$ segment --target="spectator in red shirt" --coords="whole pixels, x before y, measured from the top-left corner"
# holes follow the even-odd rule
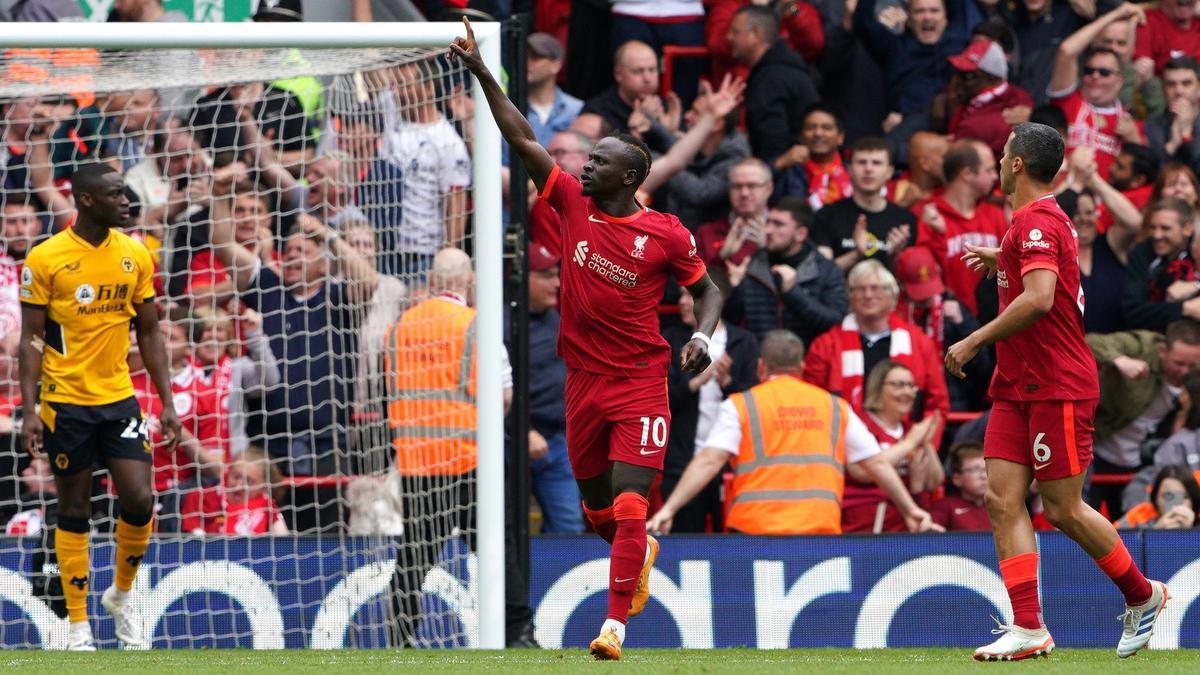
[[[702,225],[697,229],[695,237],[700,256],[710,269],[725,269],[726,260],[737,265],[750,256],[764,244],[764,228],[767,218],[767,205],[773,190],[772,170],[760,159],[749,156],[733,166],[729,174],[729,201],[732,209],[724,218]]]
[[[986,38],[976,38],[963,52],[948,59],[954,69],[950,82],[952,97],[957,103],[951,114],[948,130],[951,137],[978,139],[988,146],[993,153],[1000,154],[1013,126],[1006,119],[1006,111],[1019,106],[1032,107],[1032,98],[1029,93],[1008,81],[1008,63],[1000,45]]]
[[[232,211],[235,240],[259,257],[263,264],[277,270],[279,266],[271,228],[273,217],[265,193],[253,191],[242,191],[235,196]],[[210,246],[196,253],[190,261],[188,291],[193,297],[192,303],[199,306],[223,306],[235,295],[234,282],[226,267]]]
[[[897,280],[879,260],[867,259],[851,269],[848,279],[851,311],[841,323],[815,339],[805,360],[803,374],[805,380],[843,397],[858,410],[862,410],[864,377],[880,362],[889,358],[911,369],[919,391],[914,416],[919,418],[936,410],[946,413],[950,407],[942,357],[933,342],[919,329],[894,315],[900,291]]]
[[[1134,64],[1140,77],[1149,78],[1172,58],[1185,55],[1200,59],[1200,22],[1195,15],[1195,0],[1160,0],[1157,7],[1144,9],[1144,21],[1137,27],[1134,53],[1135,59]]]
[[[987,488],[987,474],[982,445],[976,441],[965,441],[957,444],[951,449],[949,459],[950,481],[959,493],[946,496],[932,505],[930,510],[934,520],[948,531],[992,531],[985,503]]]
[[[1121,59],[1112,49],[1088,47],[1108,25],[1141,15],[1142,9],[1136,5],[1124,4],[1075,32],[1060,44],[1048,92],[1053,103],[1064,111],[1068,125],[1066,148],[1068,153],[1079,147],[1095,148],[1099,174],[1107,179],[1109,167],[1119,154],[1122,142],[1145,143],[1140,130],[1131,114],[1120,104],[1119,95],[1124,83]],[[1082,79],[1079,66],[1081,54],[1083,58]]]
[[[234,460],[225,472],[222,484],[191,492],[184,496],[182,503],[182,531],[189,534],[248,535],[274,534],[287,535],[289,530],[271,494],[271,485],[277,485],[280,479],[278,470],[271,466],[262,448],[251,446]]]
[[[840,119],[834,110],[823,103],[815,103],[806,110],[801,130],[801,143],[794,146],[776,162],[776,167],[784,170],[780,177],[780,192],[785,195],[796,195],[804,197],[814,212],[836,201],[853,196],[854,187],[850,176],[839,151],[846,137]]]
[[[914,425],[908,419],[917,397],[917,387],[911,371],[900,363],[887,359],[875,366],[867,379],[862,420],[879,442],[883,458],[894,466],[917,504],[928,504],[930,493],[939,487],[945,478],[943,469],[932,443],[940,422],[940,415],[935,412]],[[842,507],[842,533],[907,532],[903,516],[865,469],[851,463],[847,468]]]
[[[968,245],[998,248],[1007,228],[1007,222],[1003,210],[985,200],[996,184],[997,174],[995,157],[987,145],[974,139],[956,142],[943,160],[943,172],[947,180],[945,188],[930,199],[915,205],[912,210],[919,216],[917,243],[930,249],[941,266],[946,285],[973,316],[980,313],[975,291],[983,277],[982,273],[971,270],[961,259]]]

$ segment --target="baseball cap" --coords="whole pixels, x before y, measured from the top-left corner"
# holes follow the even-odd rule
[[[560,42],[554,36],[544,32],[536,32],[529,35],[527,39],[527,47],[530,55],[557,60],[563,59],[563,48]]]
[[[303,12],[301,0],[259,0],[257,11],[253,16],[253,20],[257,22],[294,22],[303,21]]]
[[[529,248],[528,257],[529,270],[532,272],[538,272],[548,270],[553,268],[559,264],[559,257],[554,255],[548,248],[543,245],[531,243]]]
[[[913,246],[904,250],[896,260],[896,276],[905,293],[911,300],[920,302],[942,293],[945,288],[941,277],[942,271],[930,250],[923,246]]]
[[[1008,64],[1002,49],[998,44],[985,38],[977,38],[960,54],[948,58],[950,64],[956,69],[963,72],[972,72],[979,71],[1006,80],[1008,72]]]

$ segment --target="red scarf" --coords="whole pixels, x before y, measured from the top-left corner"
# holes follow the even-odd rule
[[[840,155],[834,153],[831,161],[819,165],[810,159],[806,161],[805,167],[808,177],[808,202],[814,211],[841,199],[852,196],[853,188],[849,175],[844,166]]]
[[[929,337],[933,340],[939,352],[943,351],[944,339],[943,300],[942,295],[934,295],[930,306],[923,310],[908,302],[906,298],[901,298],[895,312],[908,323],[919,328]],[[919,320],[918,313],[924,311],[923,320]]]
[[[848,314],[839,326],[831,330],[839,331],[841,384],[840,389],[841,394],[858,411],[862,411],[863,389],[866,373],[864,373],[864,357],[862,349],[862,339],[854,314]],[[911,368],[912,338],[906,323],[893,314],[888,320],[891,333],[890,340],[889,356]]]

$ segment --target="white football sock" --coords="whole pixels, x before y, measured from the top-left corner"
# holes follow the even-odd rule
[[[625,637],[625,624],[613,619],[606,619],[602,626],[601,633],[606,632],[610,627],[615,631],[620,642],[623,644]]]

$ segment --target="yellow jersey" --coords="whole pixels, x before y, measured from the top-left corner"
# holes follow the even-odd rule
[[[68,228],[31,249],[22,268],[20,295],[22,304],[46,307],[41,400],[87,406],[104,405],[135,396],[126,359],[130,349],[129,333],[131,321],[136,315],[135,305],[154,299],[153,277],[154,267],[150,253],[144,245],[119,231],[111,230],[99,246],[94,247]]]

